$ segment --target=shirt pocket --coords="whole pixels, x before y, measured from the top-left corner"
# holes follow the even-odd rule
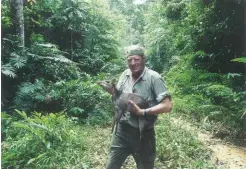
[[[145,99],[143,100],[146,100],[149,104],[150,106],[151,101],[152,103],[154,99],[153,94],[149,85],[147,84],[149,83],[143,83],[143,81],[139,82],[141,83],[136,83],[133,87],[134,94],[135,93],[139,95]]]

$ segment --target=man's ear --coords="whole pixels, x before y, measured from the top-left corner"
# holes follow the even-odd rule
[[[147,60],[146,61],[146,56],[143,56],[143,60],[145,64]]]

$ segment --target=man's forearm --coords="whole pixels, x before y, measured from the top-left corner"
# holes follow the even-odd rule
[[[151,115],[165,113],[170,112],[172,109],[172,102],[168,97],[166,98],[162,101],[162,102],[155,106],[147,109],[139,109],[141,108],[137,106],[134,102],[130,100],[129,102],[132,106],[132,113],[134,113],[139,116],[146,115]]]
[[[169,101],[171,100],[167,97],[168,98],[165,98],[162,102],[155,106],[147,109],[144,111],[146,111],[146,115],[151,115],[165,113],[170,112],[172,109],[172,101]]]

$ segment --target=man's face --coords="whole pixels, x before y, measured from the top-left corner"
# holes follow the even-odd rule
[[[144,69],[145,65],[145,58],[141,56],[135,55],[131,55],[133,56],[128,56],[127,60],[128,62],[129,69],[131,70],[133,76],[137,77],[140,76]]]

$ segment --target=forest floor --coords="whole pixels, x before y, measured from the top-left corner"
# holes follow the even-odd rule
[[[206,145],[212,152],[212,158],[213,162],[218,168],[219,169],[246,169],[246,147],[240,146],[236,146],[232,144],[216,138],[212,138],[214,137],[208,133],[199,133],[198,135],[198,139]]]
[[[219,169],[246,169],[246,146],[238,146],[231,144],[233,143],[226,142],[218,138],[213,137],[209,132],[203,131],[198,130],[198,128],[179,118],[177,119],[171,118],[175,124],[180,125],[186,130],[194,131],[198,131],[197,136],[198,140],[204,144],[207,148],[211,150],[212,154],[211,160],[215,166]],[[100,169],[106,165],[106,161],[109,147],[111,138],[111,128],[105,127],[107,128],[102,128],[98,127],[93,130],[89,130],[87,134],[89,138],[95,138],[93,139],[89,139],[87,145],[90,150],[90,156],[94,158],[92,166],[96,166],[92,169]],[[136,167],[133,157],[129,156],[123,165],[122,169],[135,169]],[[163,164],[157,158],[155,163],[156,167],[154,168],[159,169],[163,168]]]
[[[231,143],[215,137],[210,133],[206,131],[199,131],[197,136],[199,141],[200,141],[207,147],[212,151],[212,156],[211,158],[213,162],[218,169],[246,169],[246,143],[245,143],[240,146],[234,145]],[[197,130],[197,127],[194,126],[185,121],[184,121],[179,118],[180,119],[174,119],[172,120],[176,123],[181,123],[183,127],[189,130]]]

